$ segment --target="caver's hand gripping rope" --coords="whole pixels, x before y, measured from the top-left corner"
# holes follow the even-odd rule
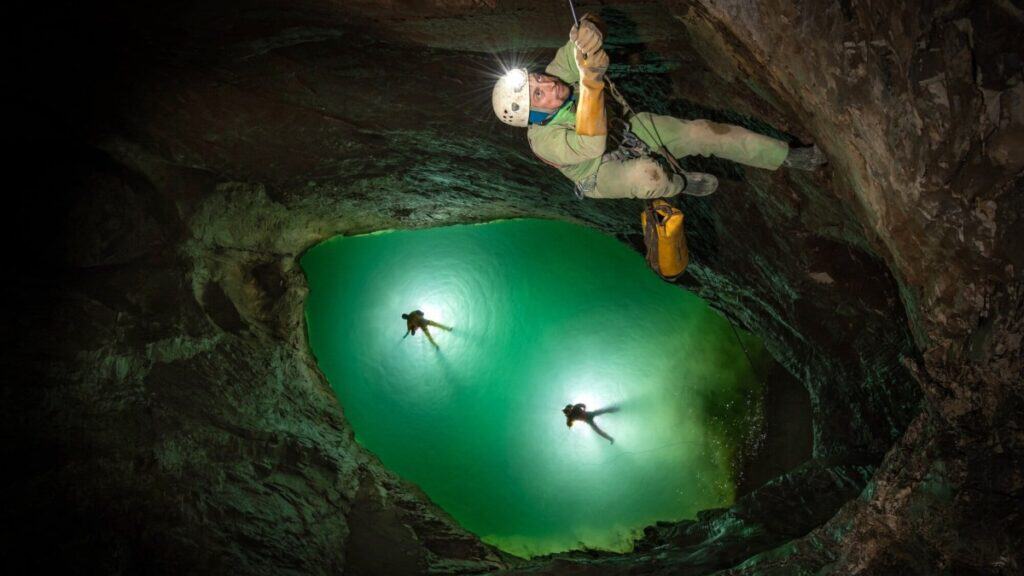
[[[674,157],[666,148],[657,131],[656,127],[653,123],[649,128],[649,132],[654,136],[658,143],[658,148],[654,151],[665,159],[673,171],[684,179],[684,191],[686,188],[688,181],[683,170]],[[608,88],[611,95],[623,108],[627,115],[627,120],[635,117],[639,118],[632,108],[619,91],[613,82],[606,75],[604,81]],[[579,21],[577,17],[573,0],[568,0],[571,13],[577,30],[579,26]]]

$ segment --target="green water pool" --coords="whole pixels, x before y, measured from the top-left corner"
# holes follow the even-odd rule
[[[738,453],[760,408],[760,386],[729,324],[697,297],[662,281],[647,268],[642,256],[594,230],[562,222],[519,220],[479,225],[334,238],[313,248],[301,259],[311,287],[306,312],[310,344],[361,444],[402,477],[414,483],[469,530],[510,553],[527,556],[583,547],[625,551],[642,528],[657,521],[690,518],[699,510],[728,505],[734,497]],[[591,410],[614,407],[619,411],[599,416],[595,422],[616,440],[612,445],[581,422],[567,428],[561,407],[581,401]],[[402,313],[417,309],[454,330],[433,330],[437,349],[419,334],[406,338]],[[769,361],[757,337],[738,332],[755,365]]]

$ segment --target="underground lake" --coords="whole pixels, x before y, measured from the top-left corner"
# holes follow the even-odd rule
[[[309,343],[360,443],[401,477],[415,484],[462,525],[505,551],[526,557],[583,547],[625,552],[645,525],[693,517],[700,510],[730,505],[736,495],[744,460],[762,438],[763,391],[758,376],[772,361],[757,337],[734,328],[700,298],[658,278],[635,251],[592,229],[557,221],[513,220],[493,223],[333,238],[310,249],[301,260],[310,288],[306,311]],[[407,336],[402,314],[416,310],[453,330],[431,329],[436,348],[420,333]],[[578,402],[599,413],[592,421],[615,441],[607,440],[581,420],[568,427],[562,408]]]

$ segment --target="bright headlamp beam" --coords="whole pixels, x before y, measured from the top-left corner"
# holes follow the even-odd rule
[[[527,77],[523,70],[518,68],[508,71],[505,76],[506,80],[514,90],[518,91],[527,81]]]

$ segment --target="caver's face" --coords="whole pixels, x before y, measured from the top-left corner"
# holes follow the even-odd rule
[[[534,73],[529,76],[530,86],[530,101],[531,109],[549,112],[555,111],[563,104],[570,94],[570,88],[566,83],[555,77],[543,74]]]

